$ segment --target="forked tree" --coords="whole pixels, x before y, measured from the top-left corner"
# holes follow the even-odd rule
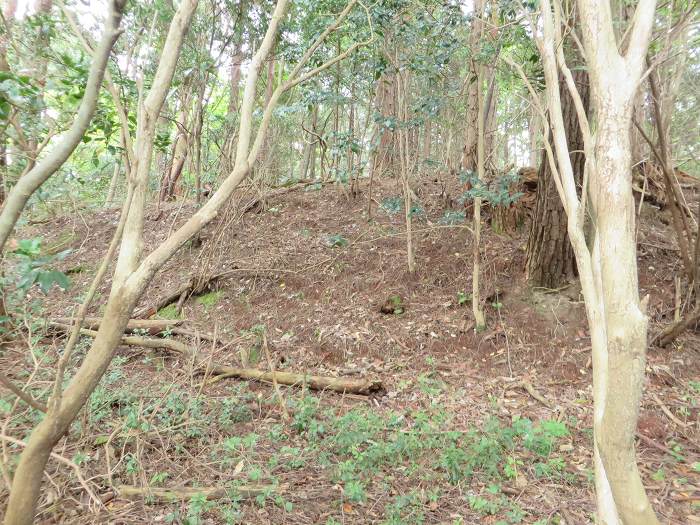
[[[4,520],[5,525],[25,525],[33,522],[45,467],[53,448],[64,435],[109,366],[131,314],[143,292],[158,270],[190,239],[217,216],[218,212],[249,173],[261,149],[275,106],[283,93],[349,56],[359,47],[370,42],[358,42],[328,61],[312,68],[305,67],[327,37],[341,25],[355,5],[357,0],[350,0],[346,7],[309,47],[286,78],[271,94],[255,134],[253,132],[257,82],[263,63],[273,47],[289,0],[278,0],[263,38],[249,65],[241,104],[235,163],[232,171],[206,203],[165,241],[144,258],[143,228],[146,205],[147,186],[150,174],[157,121],[166,96],[170,88],[184,38],[197,5],[197,0],[182,0],[172,20],[153,80],[139,107],[134,145],[134,164],[131,170],[128,193],[122,211],[122,218],[110,248],[81,309],[59,364],[57,376],[44,419],[34,428],[21,456],[15,472]],[[120,233],[122,238],[110,293],[99,330],[90,348],[66,388],[62,388],[63,368],[80,331],[80,325],[99,281],[104,274],[112,249],[116,248]]]
[[[647,341],[647,299],[639,300],[635,229],[635,209],[632,191],[630,129],[634,99],[641,81],[654,18],[655,0],[640,0],[628,30],[625,52],[615,33],[610,0],[578,0],[584,55],[590,79],[594,118],[591,126],[563,50],[563,23],[560,4],[541,0],[542,31],[538,41],[544,66],[546,86],[546,101],[554,148],[545,141],[548,160],[567,216],[567,227],[577,263],[591,336],[593,369],[595,481],[599,522],[609,525],[641,525],[658,523],[645,491],[636,462],[634,442],[643,387]],[[574,101],[583,137],[586,157],[582,190],[579,196],[568,145],[559,86],[560,73]],[[584,234],[584,219],[588,202],[593,229],[590,249]]]

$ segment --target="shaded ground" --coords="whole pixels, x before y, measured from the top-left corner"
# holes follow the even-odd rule
[[[471,284],[470,235],[463,225],[444,224],[442,188],[437,184],[421,190],[425,214],[415,222],[418,272],[413,278],[406,273],[402,212],[390,214],[376,205],[383,202],[388,210],[397,189],[389,185],[378,190],[372,220],[366,220],[367,195],[349,201],[335,187],[288,192],[244,214],[229,210],[204,232],[201,245],[185,247],[158,275],[140,303],[145,308],[188,281],[191,275],[232,271],[206,294],[185,300],[181,315],[187,328],[215,335],[223,344],[193,341],[203,359],[268,368],[261,335],[263,329],[275,368],[319,375],[349,375],[381,378],[386,392],[374,397],[281,390],[290,419],[286,420],[272,386],[227,379],[210,384],[196,373],[195,363],[158,351],[123,347],[75,429],[56,452],[80,463],[84,475],[106,505],[97,515],[87,511],[85,493],[66,465],[51,462],[42,500],[41,523],[428,523],[589,523],[592,515],[590,345],[582,302],[576,286],[558,292],[528,289],[523,276],[526,231],[514,238],[495,235],[487,226],[483,238],[483,288],[489,329],[475,334],[467,294]],[[655,508],[666,523],[691,523],[700,511],[700,336],[688,333],[670,349],[650,348],[638,446],[640,465]],[[50,248],[73,247],[74,253],[61,263],[75,283],[69,292],[51,291],[37,312],[46,317],[69,315],[75,307],[75,295],[86,289],[115,228],[118,210],[101,210],[24,228],[22,237],[42,235]],[[639,234],[641,292],[650,294],[652,333],[674,317],[673,277],[680,267],[668,226],[644,216]],[[110,488],[119,485],[231,487],[231,497],[207,503],[199,498],[179,503],[119,499]],[[151,248],[193,212],[191,205],[169,205],[158,219],[154,209],[146,225],[146,244]],[[62,340],[36,336],[32,341],[39,366],[29,385],[39,397],[51,377],[43,363],[53,362]],[[2,349],[0,364],[21,384],[34,363],[23,346]],[[19,409],[2,432],[21,438],[37,414]],[[239,484],[268,484],[269,490],[256,498],[240,498]],[[382,314],[382,304],[400,299],[400,313]],[[96,304],[104,304],[110,285],[105,282]],[[6,446],[5,462],[14,463],[16,450]],[[7,413],[12,399],[5,395],[2,407]],[[6,500],[7,486],[1,486],[0,500]],[[172,305],[159,315],[175,315]]]

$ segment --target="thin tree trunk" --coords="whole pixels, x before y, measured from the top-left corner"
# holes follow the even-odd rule
[[[689,283],[694,283],[696,278],[695,267],[691,258],[693,250],[692,246],[693,234],[684,211],[681,207],[684,202],[681,188],[676,177],[672,159],[671,147],[669,139],[670,118],[663,118],[657,74],[654,70],[649,76],[649,84],[652,97],[652,104],[654,111],[654,116],[657,132],[658,148],[667,197],[667,201],[670,208],[674,227],[681,256]]]
[[[475,171],[478,181],[483,181],[485,173],[485,119],[487,110],[484,106],[483,87],[484,73],[484,67],[472,57],[470,72],[473,76],[469,89],[466,140],[463,159],[463,168]],[[481,254],[480,247],[481,225],[481,198],[477,196],[474,200],[473,210],[472,269],[472,309],[476,331],[482,331],[487,326],[481,302],[480,289],[480,270]],[[475,0],[474,5],[474,12],[475,16],[472,22],[470,38],[470,48],[472,53],[476,53],[480,48],[483,35],[483,25],[482,20],[485,6],[483,0]]]
[[[476,330],[481,331],[486,328],[486,323],[483,309],[481,304],[480,287],[480,266],[481,256],[480,245],[481,223],[481,198],[477,196],[474,200],[473,213],[473,240],[472,299],[472,309],[474,317]],[[485,112],[483,107],[482,74],[483,68],[479,67],[477,74],[477,105],[479,109],[477,116],[477,167],[476,174],[479,181],[484,181],[485,154],[484,147],[484,120]]]
[[[410,181],[411,173],[409,155],[409,143],[410,139],[407,127],[408,123],[407,98],[406,73],[399,72],[397,75],[397,102],[398,114],[400,121],[400,127],[398,131],[401,178],[404,201],[406,232],[407,262],[408,271],[410,275],[414,275],[416,270],[415,253],[415,249],[413,241],[412,220],[413,203],[412,200],[412,190],[410,186]]]
[[[110,183],[105,201],[105,207],[110,207],[113,203],[117,185],[120,173],[121,163],[120,159],[117,159],[114,167],[113,174],[111,178]]]
[[[145,192],[152,153],[155,124],[174,71],[183,37],[197,4],[196,0],[182,2],[173,20],[153,86],[144,104],[146,116],[139,120],[136,143],[138,147],[136,158],[138,162],[134,195],[129,209],[122,212],[127,214],[122,243],[109,300],[106,306],[104,318],[112,321],[103,323],[91,348],[60,399],[50,399],[49,410],[45,417],[34,429],[20,457],[14,477],[4,521],[5,525],[30,525],[34,520],[35,510],[41,487],[44,469],[53,448],[69,428],[76,415],[85,403],[107,368],[138,299],[140,293],[127,293],[126,286],[127,277],[139,263],[142,245],[143,213],[145,202]],[[111,31],[117,32],[124,3],[114,3],[111,15]]]
[[[569,233],[576,256],[591,334],[593,361],[594,427],[594,453],[598,519],[608,525],[654,525],[658,523],[642,484],[636,461],[634,443],[644,378],[647,337],[646,300],[639,299],[635,229],[635,206],[632,194],[630,136],[633,100],[638,88],[654,22],[655,0],[640,0],[629,33],[629,47],[622,56],[616,41],[609,0],[578,0],[584,48],[597,124],[594,142],[580,97],[576,102],[580,124],[584,131],[587,162],[585,174],[591,179],[583,185],[583,195],[579,199],[568,150],[559,91],[557,65],[565,76],[570,92],[576,97],[577,93],[571,72],[566,65],[561,39],[562,27],[560,5],[541,0],[543,36],[538,38],[544,66],[549,114],[556,148],[557,163],[563,174],[556,184],[568,215]],[[586,191],[590,192],[592,221],[595,227],[592,251],[588,249],[583,232],[584,208],[587,199]],[[551,158],[552,172],[559,171]]]

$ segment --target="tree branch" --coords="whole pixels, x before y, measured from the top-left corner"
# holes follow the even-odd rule
[[[100,89],[112,48],[121,33],[119,28],[126,0],[112,0],[111,7],[102,37],[91,66],[83,98],[73,124],[56,147],[27,173],[23,175],[9,193],[0,214],[0,251],[2,250],[23,210],[32,194],[62,166],[81,141],[91,121],[96,108]]]

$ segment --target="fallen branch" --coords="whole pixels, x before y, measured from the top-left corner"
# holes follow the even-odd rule
[[[242,498],[253,498],[263,494],[268,494],[280,491],[287,487],[284,485],[246,485],[228,488],[224,487],[172,487],[168,488],[160,487],[140,487],[134,486],[122,485],[115,488],[119,497],[127,499],[131,499],[145,497],[159,501],[170,502],[176,500],[188,500],[197,495],[204,495],[207,500],[213,500],[227,498],[232,496]]]
[[[687,329],[694,324],[700,321],[700,307],[696,307],[693,311],[688,314],[685,318],[668,326],[656,335],[652,343],[658,341],[659,346],[664,347],[671,343]]]
[[[683,463],[688,463],[689,461],[684,457],[675,453],[665,446],[656,442],[652,439],[637,431],[636,437],[645,443],[667,454],[672,457],[677,461]]]
[[[265,211],[266,204],[270,199],[301,190],[310,186],[317,185],[322,186],[336,182],[334,181],[308,180],[302,180],[274,187],[259,198],[253,200],[245,206],[241,213]]]
[[[183,320],[170,320],[148,319],[130,319],[125,330],[128,332],[146,331],[149,335],[156,335],[173,329],[173,328],[182,324]],[[83,327],[92,330],[98,330],[103,318],[93,317],[86,317],[83,322]],[[75,318],[57,318],[52,321],[64,325],[70,325],[75,322]]]
[[[652,393],[651,398],[656,402],[659,407],[670,420],[682,428],[686,428],[692,425],[683,422],[674,415],[671,411],[655,393]]]
[[[288,386],[305,386],[313,390],[329,390],[342,393],[369,394],[383,390],[382,382],[378,380],[352,379],[339,377],[317,376],[282,371],[268,372],[250,368],[241,368],[213,363],[208,363],[205,372],[215,376],[212,381],[213,382],[230,377],[267,382],[275,382]],[[197,351],[184,343],[171,339],[160,339],[137,336],[124,336],[121,340],[121,344],[132,346],[139,346],[149,348],[170,350],[193,359],[197,355]],[[81,334],[94,337],[98,334],[95,330],[82,329]],[[71,329],[68,325],[52,322],[52,326],[64,330]]]
[[[282,371],[266,372],[257,369],[245,368],[240,368],[218,365],[211,365],[212,373],[217,376],[211,382],[217,381],[229,377],[266,382],[275,382],[288,386],[305,386],[313,390],[329,390],[341,393],[352,393],[365,395],[381,391],[383,387],[381,381],[377,380],[352,379],[339,377],[317,376]]]
[[[232,275],[236,273],[244,273],[257,276],[264,274],[287,273],[297,274],[298,272],[291,270],[271,268],[263,268],[259,269],[251,268],[234,268],[227,270],[206,277],[196,276],[191,277],[188,282],[172,292],[170,292],[157,301],[153,306],[141,308],[134,313],[134,317],[139,318],[146,318],[156,314],[160,310],[175,302],[181,307],[185,300],[194,295],[199,295],[212,289],[213,285],[221,279]]]
[[[193,339],[197,339],[226,344],[223,340],[211,334],[197,330],[186,329],[179,326],[185,321],[181,319],[173,320],[147,319],[130,319],[127,325],[126,331],[131,333],[143,331],[152,336],[156,336],[168,332],[177,335],[181,335]],[[98,330],[102,318],[85,318],[83,327],[92,330]],[[73,324],[74,318],[56,318],[51,321],[63,325]]]

